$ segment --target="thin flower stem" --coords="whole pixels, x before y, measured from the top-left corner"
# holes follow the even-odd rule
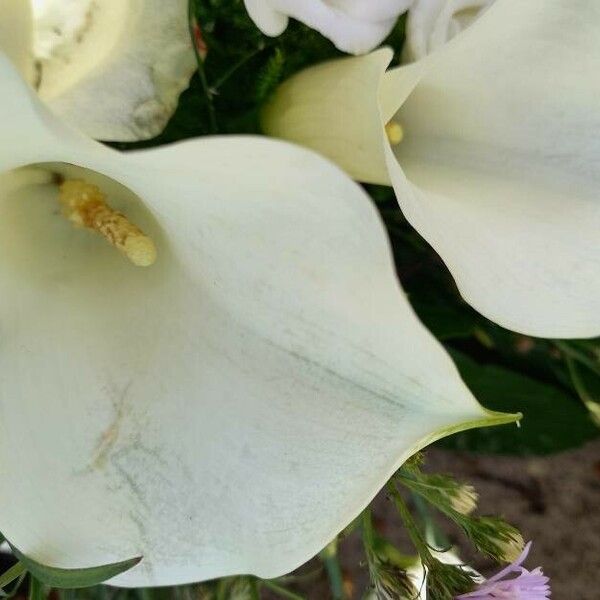
[[[216,596],[216,600],[225,600],[227,596],[227,582],[225,579],[221,579],[217,584]]]
[[[25,566],[20,562],[17,563],[7,571],[4,574],[0,575],[0,589],[1,589],[8,585],[23,575],[26,571]]]
[[[195,0],[189,0],[188,5],[188,25],[194,51],[198,67],[198,75],[205,95],[208,113],[209,123],[212,133],[218,133],[218,125],[212,92],[207,80],[206,73],[204,67],[204,63],[194,40],[194,23],[196,19],[195,4]]]
[[[320,554],[320,557],[324,565],[327,572],[329,582],[333,600],[344,600],[345,596],[343,581],[343,577],[337,553],[337,539],[329,544]]]
[[[362,524],[363,542],[366,552],[371,553],[374,545],[374,533],[372,521],[372,517],[370,508],[367,508],[363,513],[362,520]]]
[[[13,582],[13,585],[11,590],[5,593],[0,593],[0,597],[3,597],[9,599],[13,598],[19,590],[24,580],[27,575],[27,572],[23,572],[17,580]]]
[[[411,497],[417,511],[423,523],[425,534],[425,540],[429,547],[437,551],[444,551],[451,547],[449,540],[433,519],[427,503],[424,499],[415,492],[411,492]]]
[[[413,543],[422,559],[425,564],[434,562],[434,559],[427,543],[418,527],[403,498],[393,484],[388,487],[391,492],[392,498],[402,520]]]
[[[271,581],[267,580],[262,580],[261,584],[277,594],[282,597],[291,600],[306,600],[303,596],[297,594]]]
[[[239,60],[228,70],[210,87],[210,91],[214,94],[243,66],[253,58],[259,54],[269,46],[265,45],[262,45],[250,52]]]
[[[583,352],[574,348],[569,344],[559,340],[555,340],[554,343],[557,348],[566,356],[570,357],[581,363],[600,376],[600,364],[589,357]]]
[[[577,367],[574,359],[567,355],[566,357],[566,361],[572,381],[576,391],[582,402],[591,414],[592,419],[596,425],[600,426],[600,402],[596,401],[590,394],[577,369]]]
[[[31,575],[30,574],[29,583],[29,589],[28,600],[45,600],[45,594],[43,586],[41,582]]]
[[[261,600],[261,597],[259,587],[259,583],[257,579],[253,578],[250,582],[250,593],[252,600]]]

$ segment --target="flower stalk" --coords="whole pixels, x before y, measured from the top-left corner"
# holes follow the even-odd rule
[[[338,541],[336,537],[320,554],[320,557],[325,567],[329,582],[333,600],[343,600],[346,596],[344,589],[343,575],[341,569],[338,557]]]
[[[468,592],[473,589],[473,579],[462,566],[452,565],[443,563],[434,557],[422,533],[418,527],[405,501],[393,483],[389,487],[393,501],[412,541],[418,551],[426,573],[427,597],[431,600],[453,600],[459,594]]]

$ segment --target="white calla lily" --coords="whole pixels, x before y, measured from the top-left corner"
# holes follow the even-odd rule
[[[384,230],[366,194],[341,171],[317,155],[285,143],[254,137],[209,138],[144,152],[120,154],[77,133],[52,117],[19,77],[11,63],[0,54],[0,142],[0,244],[2,356],[0,372],[0,530],[10,542],[37,561],[62,568],[86,567],[143,555],[142,564],[112,582],[121,586],[173,585],[245,572],[270,577],[287,572],[311,557],[359,513],[404,460],[427,443],[458,429],[512,421],[516,417],[486,412],[466,389],[449,357],[415,317],[397,282]],[[73,227],[59,212],[66,181],[96,184],[111,204],[153,239],[159,255],[155,265],[145,269],[132,266],[97,234]],[[119,236],[110,229],[105,235],[118,246]]]
[[[342,51],[357,54],[368,52],[380,44],[392,30],[399,16],[407,10],[413,0],[338,0],[244,0],[249,14],[259,28],[268,36],[278,36],[287,28],[289,17],[294,18],[316,30],[329,39]]]
[[[385,73],[393,53],[385,48],[368,56],[335,61],[309,69],[286,82],[264,113],[264,128],[268,133],[301,143],[333,159],[359,180],[393,185],[405,216],[439,253],[451,271],[464,298],[485,316],[508,328],[535,336],[573,338],[600,335],[600,205],[596,193],[600,152],[600,101],[600,7],[595,0],[580,0],[574,5],[557,0],[497,0],[469,29],[426,59]],[[388,124],[389,137],[399,143],[391,147],[383,125]]]
[[[469,26],[491,5],[494,0],[415,0],[409,10],[406,26],[406,39],[404,51],[405,60],[410,61],[421,59],[441,47]]]
[[[32,54],[33,38],[33,29],[31,25],[31,8],[28,2],[21,0],[4,0],[0,5],[0,49],[11,58],[17,67],[28,80],[32,80],[34,76],[34,67]]]
[[[10,48],[19,42],[18,66],[36,89],[41,99],[60,117],[95,139],[118,141],[133,141],[152,137],[160,133],[175,110],[180,93],[187,87],[196,66],[187,19],[187,0],[171,0],[165,3],[160,0],[5,0],[0,5],[0,47],[15,58]]]

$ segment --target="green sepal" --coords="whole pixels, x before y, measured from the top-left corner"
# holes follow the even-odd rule
[[[61,589],[71,589],[88,587],[100,584],[134,567],[141,561],[143,557],[137,557],[123,561],[95,567],[76,569],[66,569],[53,567],[42,564],[26,556],[11,544],[11,548],[15,556],[37,580],[51,587]]]

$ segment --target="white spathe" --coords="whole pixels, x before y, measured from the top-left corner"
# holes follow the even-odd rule
[[[26,61],[21,50],[20,68],[37,90],[41,99],[60,117],[95,139],[118,141],[133,141],[152,137],[160,133],[175,110],[180,93],[187,87],[196,66],[187,19],[187,0],[30,0],[6,0],[0,4],[0,47],[10,55],[11,31],[19,30],[19,38],[29,43]]]
[[[310,558],[360,513],[398,466],[416,450],[453,430],[511,421],[515,417],[486,412],[466,389],[448,355],[417,320],[397,282],[384,229],[366,194],[336,167],[311,152],[280,142],[254,137],[207,138],[149,151],[121,154],[86,138],[50,116],[5,58],[0,55],[0,189],[0,277],[4,289],[0,299],[0,489],[11,491],[0,495],[0,530],[17,548],[41,562],[60,567],[86,567],[143,555],[142,564],[112,582],[124,586],[170,585],[244,573],[272,577],[288,572]],[[57,175],[98,183],[112,204],[154,238],[159,255],[154,267],[137,270],[99,236],[73,227],[60,213],[57,198]]]
[[[428,240],[449,267],[464,298],[485,316],[509,329],[541,337],[586,338],[600,335],[600,202],[598,198],[600,138],[600,5],[594,0],[497,0],[469,29],[424,60],[386,72],[392,53],[387,48],[364,57],[343,59],[309,69],[285,83],[264,114],[264,128],[268,133],[304,144],[333,159],[358,180],[394,185],[400,206],[413,226]],[[383,128],[391,118],[403,126],[405,140],[392,150]]]
[[[26,79],[32,80],[34,76],[34,67],[31,50],[33,43],[33,31],[31,25],[31,8],[28,2],[21,0],[3,0],[0,4],[0,48],[15,64]]]
[[[414,0],[409,11],[406,26],[406,38],[404,50],[404,60],[411,61],[421,59],[441,47],[469,26],[492,4],[494,0]]]
[[[259,28],[268,36],[278,36],[287,28],[289,17],[294,18],[316,30],[329,39],[342,51],[354,54],[360,54],[368,52],[380,44],[392,30],[399,16],[407,10],[413,0],[244,0],[249,14]]]

